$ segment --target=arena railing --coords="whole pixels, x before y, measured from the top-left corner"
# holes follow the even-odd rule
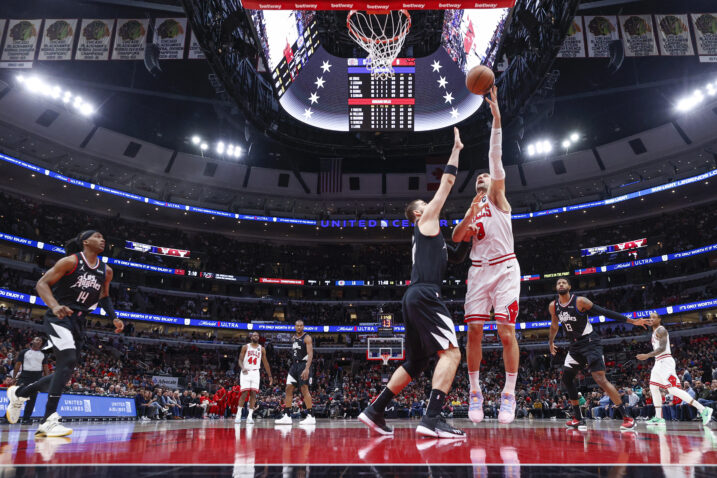
[[[6,162],[71,185],[120,197],[124,199],[149,204],[153,206],[208,215],[212,215],[240,220],[268,222],[312,226],[318,226],[320,222],[316,220],[269,216],[249,215],[158,200],[148,197],[66,176],[51,170],[5,154],[0,153],[0,159]],[[698,175],[608,199],[560,207],[539,211],[512,215],[513,220],[527,219],[550,215],[558,215],[564,213],[612,205],[622,202],[643,197],[708,179],[717,176],[717,169]],[[409,221],[405,219],[392,219],[374,220],[375,225],[370,225],[368,220],[364,221],[367,227],[410,227]],[[452,224],[457,224],[460,220],[453,220]]]
[[[301,286],[334,286],[339,287],[362,286],[408,286],[411,281],[389,280],[325,280],[252,277],[217,273],[212,272],[198,271],[197,276],[206,279],[235,282]],[[573,270],[574,274],[566,273],[529,274],[521,276],[521,281],[532,281],[573,275],[577,276],[602,273],[683,259],[717,251],[717,243],[688,250],[619,263]],[[187,276],[187,269],[171,268],[113,258],[106,256],[100,256],[102,261],[110,265],[137,269],[145,271],[178,276]],[[64,248],[47,243],[0,232],[0,240],[59,254],[65,254]],[[457,282],[449,280],[443,280],[444,285],[459,285],[463,280]]]
[[[209,319],[194,319],[116,310],[117,316],[122,319],[169,325],[198,327],[220,329],[261,331],[272,332],[294,332],[294,324],[286,324],[246,323]],[[647,318],[653,312],[662,316],[690,312],[707,309],[717,308],[717,297],[696,302],[621,313],[628,318]],[[379,325],[305,325],[305,331],[312,333],[378,333]],[[0,298],[38,306],[47,306],[40,297],[32,295],[0,288]],[[540,329],[550,327],[551,321],[520,322],[516,324],[516,329],[523,330]],[[603,316],[589,316],[590,323],[608,323],[614,321]],[[91,313],[96,316],[106,316],[105,310],[98,308]],[[467,325],[454,325],[456,332],[466,332]],[[485,324],[483,330],[497,330],[497,324]],[[397,325],[393,327],[395,332],[404,333],[405,329],[403,325]]]

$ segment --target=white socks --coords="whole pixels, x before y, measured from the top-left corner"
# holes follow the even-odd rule
[[[473,392],[478,391],[480,390],[479,381],[479,377],[480,371],[474,371],[472,372],[470,371],[468,372],[470,384],[470,391]]]
[[[248,411],[248,415],[247,419],[251,419],[253,414],[254,409],[249,409]]]
[[[517,378],[517,372],[515,373],[506,372],[506,382],[502,393],[512,394],[513,395],[515,394],[515,390]]]

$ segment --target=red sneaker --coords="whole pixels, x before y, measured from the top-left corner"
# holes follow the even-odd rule
[[[573,418],[565,423],[566,427],[569,428],[580,430],[586,430],[587,428],[586,423],[584,419],[580,420],[578,420],[574,418]]]
[[[629,417],[624,417],[621,425],[620,430],[631,430],[635,428],[635,422],[633,418]]]

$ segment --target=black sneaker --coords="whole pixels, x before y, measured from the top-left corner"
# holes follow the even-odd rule
[[[424,415],[417,429],[417,433],[424,436],[438,438],[466,438],[465,432],[449,425],[442,416],[430,417]]]
[[[393,435],[393,429],[387,426],[385,421],[384,414],[375,410],[371,404],[365,409],[364,409],[358,417],[359,420],[374,431],[382,435]]]

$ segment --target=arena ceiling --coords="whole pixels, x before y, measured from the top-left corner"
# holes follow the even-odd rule
[[[404,172],[424,170],[423,156],[449,153],[451,130],[436,131],[421,137],[407,133],[345,134],[341,144],[332,144],[321,130],[316,130],[314,148],[297,147],[273,133],[260,119],[267,111],[249,111],[237,106],[207,61],[162,62],[160,71],[150,72],[141,61],[68,62],[36,62],[34,72],[82,91],[99,106],[94,120],[98,125],[174,149],[195,151],[190,139],[195,132],[211,138],[235,138],[252,151],[240,160],[257,166],[315,171],[319,168],[318,156],[344,155],[344,172]],[[673,120],[676,100],[706,79],[714,79],[717,72],[715,64],[699,62],[696,57],[626,58],[619,69],[609,67],[607,59],[556,59],[526,102],[505,120],[504,161],[510,165],[528,160],[522,149],[532,139],[547,135],[556,137],[577,130],[582,134],[581,147],[588,148],[624,137]],[[5,0],[0,7],[0,18],[61,18],[65,17],[124,18],[181,15],[186,2],[167,0],[157,2],[108,0],[78,1],[39,0],[34,2]],[[668,13],[710,11],[712,0],[697,0],[687,3],[663,0],[644,2],[621,0],[582,2],[577,14]],[[484,167],[487,112],[484,106],[473,122],[465,126],[469,143],[463,160],[473,167]],[[327,28],[342,13],[326,12],[319,17],[327,43],[338,53],[353,46]],[[435,31],[425,30],[408,40],[418,54],[437,47],[439,39]],[[417,24],[431,25],[432,12],[420,12],[416,17]],[[0,78],[11,83],[16,71],[0,70]],[[297,124],[297,134],[306,130]]]

